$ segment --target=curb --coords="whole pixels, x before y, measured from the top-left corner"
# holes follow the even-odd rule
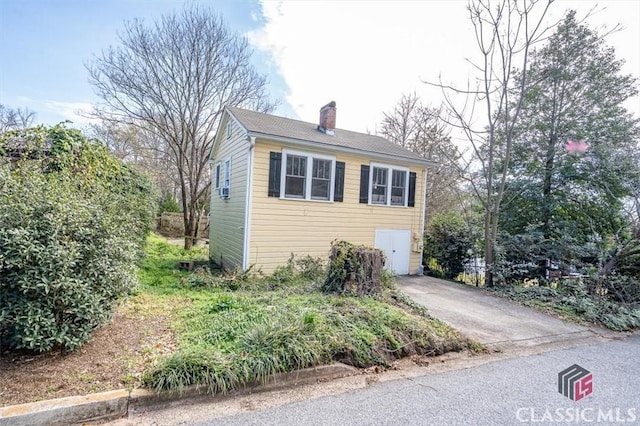
[[[226,398],[244,394],[272,391],[344,377],[360,372],[357,368],[338,363],[308,368],[288,373],[281,373],[272,377],[265,383],[255,383],[247,385],[243,388],[225,395],[219,394],[214,395],[208,394],[206,386],[189,386],[180,392],[157,394],[151,391],[140,389],[129,391],[123,389],[81,396],[76,396],[4,407],[0,408],[0,426],[57,425],[81,424],[89,422],[113,420],[124,417],[139,410],[159,409],[216,398]]]

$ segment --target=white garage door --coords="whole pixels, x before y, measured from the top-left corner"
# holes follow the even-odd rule
[[[374,247],[383,250],[387,257],[387,261],[386,268],[390,270],[395,275],[405,275],[409,274],[410,246],[410,238],[411,234],[410,230],[400,230],[378,229],[375,232],[375,238]]]

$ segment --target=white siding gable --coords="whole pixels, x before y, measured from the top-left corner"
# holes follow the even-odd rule
[[[211,158],[212,170],[212,176],[210,214],[210,242],[209,253],[212,260],[226,269],[242,268],[244,249],[244,231],[246,210],[247,166],[250,146],[245,129],[241,126],[225,112],[218,131]]]

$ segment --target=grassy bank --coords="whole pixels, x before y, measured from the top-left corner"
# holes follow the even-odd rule
[[[171,246],[158,237],[150,237],[147,249],[148,255],[141,269],[142,284],[139,296],[151,313],[163,309],[171,318],[171,326],[176,338],[176,350],[170,355],[160,358],[144,375],[143,384],[158,391],[179,391],[186,386],[195,384],[206,386],[211,393],[225,392],[249,383],[266,381],[271,374],[338,361],[355,366],[389,365],[393,360],[413,354],[436,355],[451,351],[458,351],[471,347],[470,343],[445,324],[428,316],[425,311],[407,301],[392,282],[388,282],[383,293],[375,298],[370,297],[360,298],[323,294],[319,290],[323,277],[322,265],[310,258],[298,259],[268,276],[248,274],[215,275],[202,270],[191,273],[175,271],[179,260],[207,258],[204,251],[186,253],[177,246]]]

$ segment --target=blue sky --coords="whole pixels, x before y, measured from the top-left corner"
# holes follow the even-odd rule
[[[232,29],[248,37],[255,50],[254,63],[260,72],[269,76],[271,95],[281,101],[277,114],[315,122],[320,107],[333,99],[338,103],[338,127],[359,131],[375,131],[381,121],[383,111],[390,111],[403,93],[416,92],[427,104],[440,104],[441,94],[427,87],[421,80],[434,80],[442,75],[444,81],[463,87],[473,73],[465,58],[474,58],[474,40],[465,10],[466,1],[454,0],[393,1],[387,0],[352,1],[190,0],[207,6],[221,14]],[[86,124],[86,119],[75,114],[79,110],[89,110],[96,99],[88,80],[84,64],[102,49],[117,43],[117,33],[128,19],[142,18],[148,21],[184,6],[182,0],[0,0],[0,103],[14,107],[27,107],[37,113],[37,121],[52,124],[69,119],[79,126]],[[627,62],[625,72],[640,78],[640,0],[608,0],[600,3],[600,11],[586,21],[594,28],[622,23],[627,29],[611,36],[608,41]],[[579,16],[586,14],[596,2],[559,0],[552,7],[551,19],[560,17],[568,7],[577,9]],[[636,97],[626,106],[640,115],[640,98]]]
[[[14,107],[27,107],[37,113],[37,121],[53,124],[68,118],[81,126],[84,122],[83,118],[73,115],[74,110],[85,109],[96,99],[89,84],[85,63],[104,48],[118,44],[117,33],[122,30],[125,21],[140,18],[150,22],[164,14],[180,9],[185,2],[179,0],[0,0],[0,48],[3,53],[0,59],[0,103]],[[242,35],[260,26],[260,4],[256,1],[225,1],[203,2],[222,15],[230,28]],[[271,90],[279,99],[284,96],[281,79],[269,69],[265,53],[256,50],[254,61],[263,73],[270,74]]]

